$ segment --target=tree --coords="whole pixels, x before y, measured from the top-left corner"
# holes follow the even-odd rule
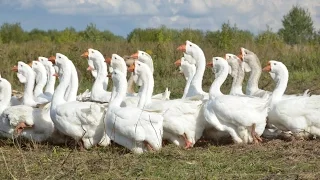
[[[0,28],[0,36],[3,43],[15,42],[19,43],[24,41],[25,39],[25,35],[26,35],[20,24],[21,23],[16,23],[12,24],[8,23],[4,23]]]
[[[313,25],[313,21],[308,10],[298,6],[293,6],[289,13],[283,16],[282,25],[283,23],[283,28],[280,29],[278,33],[282,36],[285,42],[292,45],[295,44],[303,43],[309,41],[313,36],[314,29]]]

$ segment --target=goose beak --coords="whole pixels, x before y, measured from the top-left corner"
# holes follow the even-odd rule
[[[48,61],[52,62],[52,64],[55,64],[56,57],[54,56],[50,56],[48,59]]]
[[[15,72],[18,72],[18,68],[15,64],[15,66],[13,66],[11,70]]]
[[[88,66],[87,71],[91,71],[94,70],[91,66]]]
[[[138,52],[135,53],[130,56],[130,57],[136,59],[138,59]]]
[[[268,65],[261,70],[265,72],[270,72],[271,70],[271,66],[269,62]]]
[[[181,59],[179,59],[176,61],[175,62],[174,64],[178,67],[179,66],[181,66]]]
[[[15,130],[18,135],[20,135],[24,129],[29,127],[29,128],[33,126],[31,125],[27,125],[26,123],[22,122],[21,122],[16,126]]]
[[[110,73],[106,76],[109,78],[112,78],[112,73]]]
[[[29,62],[28,64],[31,68],[32,66],[32,62]]]
[[[243,51],[241,47],[240,49],[240,53],[237,57],[242,61],[243,61]]]
[[[128,69],[129,72],[134,72],[135,68],[135,65],[133,64],[132,63]]]
[[[111,58],[109,57],[105,59],[105,61],[107,64],[111,64]]]
[[[54,73],[53,76],[58,77],[59,77],[58,73]]]
[[[208,62],[206,66],[209,67],[213,67],[213,62],[209,62],[209,64]]]
[[[184,44],[182,45],[180,45],[177,49],[177,50],[182,52],[186,52],[186,45]]]
[[[82,57],[88,58],[89,54],[89,52],[88,51],[84,52],[81,56]]]

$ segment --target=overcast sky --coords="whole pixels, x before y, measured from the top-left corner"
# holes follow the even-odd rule
[[[71,26],[79,30],[83,30],[88,24],[92,22],[101,30],[107,29],[118,35],[125,36],[135,28],[158,27],[165,24],[168,27],[180,29],[189,27],[204,30],[216,30],[220,28],[222,23],[229,21],[232,24],[236,23],[239,28],[249,30],[254,33],[265,30],[267,24],[276,32],[281,26],[281,18],[290,10],[292,6],[298,4],[303,7],[308,9],[314,21],[315,28],[320,29],[320,0],[0,0],[0,24],[7,22],[11,23],[20,22],[22,26],[25,30],[30,30],[36,28],[45,30],[50,29],[56,29],[60,30]]]

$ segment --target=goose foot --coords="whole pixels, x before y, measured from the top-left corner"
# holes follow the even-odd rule
[[[76,143],[79,145],[79,151],[83,152],[84,150],[85,152],[84,144],[82,140],[80,140]]]
[[[251,135],[253,139],[254,144],[258,144],[262,142],[262,139],[260,137],[255,131],[256,124],[254,123],[251,127]]]
[[[192,146],[192,142],[190,142],[187,138],[186,134],[185,133],[182,135],[185,141],[185,149],[191,148]]]
[[[143,141],[144,144],[148,150],[149,151],[154,151],[154,150],[150,144],[146,141]]]

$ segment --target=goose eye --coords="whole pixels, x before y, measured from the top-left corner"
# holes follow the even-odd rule
[[[0,84],[2,82],[1,78],[0,80]]]
[[[94,51],[92,51],[90,52],[94,53]]]
[[[24,66],[22,65],[21,63],[20,67]]]
[[[118,73],[115,72],[114,74],[116,75]]]
[[[114,58],[117,59],[117,57]]]
[[[189,46],[192,47],[191,43]]]
[[[275,62],[274,65],[277,65]]]
[[[218,61],[220,59],[216,58],[215,60]]]
[[[61,56],[58,56],[58,58],[61,58]]]
[[[144,55],[144,53],[141,54]]]

